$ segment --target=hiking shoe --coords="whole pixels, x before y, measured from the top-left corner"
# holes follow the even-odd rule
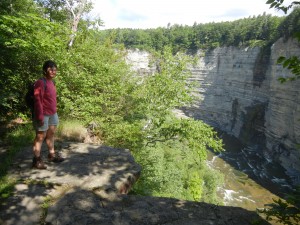
[[[59,163],[64,161],[65,159],[58,154],[53,153],[49,153],[48,156],[48,161],[50,162]]]
[[[33,157],[32,168],[39,169],[45,169],[47,168],[41,158],[42,157]]]

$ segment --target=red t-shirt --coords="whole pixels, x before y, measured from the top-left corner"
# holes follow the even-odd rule
[[[50,80],[46,79],[46,88],[45,85],[44,78],[36,81],[34,87],[34,113],[35,119],[39,121],[43,121],[44,117],[44,115],[52,115],[56,113],[57,111],[56,89],[56,88],[52,80]]]

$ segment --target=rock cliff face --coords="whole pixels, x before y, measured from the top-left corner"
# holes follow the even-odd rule
[[[238,138],[243,144],[252,146],[260,154],[269,160],[273,160],[280,163],[287,171],[296,184],[300,182],[300,150],[297,149],[297,143],[300,143],[300,80],[283,84],[279,83],[278,78],[291,75],[289,71],[276,64],[278,56],[290,56],[295,55],[300,56],[300,44],[295,40],[290,39],[287,41],[280,39],[268,49],[254,48],[245,48],[227,47],[217,48],[208,52],[197,51],[198,65],[191,67],[193,77],[200,85],[196,92],[200,99],[192,108],[186,109],[186,113],[190,116],[203,121],[225,132]],[[146,71],[152,73],[155,69],[155,67],[146,66],[150,56],[147,52],[137,51],[129,51],[127,61],[133,65],[133,70],[145,73]]]
[[[300,139],[300,80],[293,82],[289,82],[281,85],[277,80],[278,77],[291,75],[288,71],[282,69],[282,67],[275,64],[277,58],[282,55],[285,56],[300,55],[300,47],[298,42],[290,40],[286,43],[283,43],[280,39],[272,48],[271,62],[268,68],[267,74],[268,80],[267,79],[268,89],[268,105],[265,116],[265,124],[266,148],[270,154],[277,157],[277,158],[292,176],[296,175],[295,179],[300,184],[300,151],[299,147]]]

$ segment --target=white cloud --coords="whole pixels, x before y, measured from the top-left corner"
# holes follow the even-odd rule
[[[204,1],[198,0],[145,0],[93,0],[94,4],[93,16],[99,16],[104,22],[106,28],[147,28],[166,27],[168,23],[172,24],[193,25],[194,22],[199,23],[230,21],[251,16],[262,14],[265,12],[268,14],[279,15],[283,15],[283,14],[273,9],[269,9],[269,5],[265,4],[267,0],[208,0]]]

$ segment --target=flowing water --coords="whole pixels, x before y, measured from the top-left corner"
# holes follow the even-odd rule
[[[224,176],[224,183],[222,187],[219,187],[218,193],[222,200],[223,198],[224,205],[241,207],[250,210],[255,210],[258,208],[263,208],[265,204],[272,203],[274,199],[278,199],[286,193],[291,190],[291,186],[289,185],[288,178],[284,173],[284,170],[280,166],[261,158],[257,151],[248,147],[241,149],[238,151],[227,151],[217,155],[213,153],[209,152],[207,164],[212,168],[221,172]]]
[[[223,159],[221,157],[213,155],[214,156],[209,157],[209,164],[212,168],[220,171],[224,176],[224,182],[223,186],[219,187],[218,193],[219,197],[223,200],[224,205],[231,206],[236,206],[245,208],[250,210],[254,210],[257,208],[263,208],[264,204],[272,202],[272,198],[279,198],[253,180],[246,174],[237,170]]]
[[[238,139],[224,133],[220,132],[220,137],[224,142],[226,151],[218,154],[208,152],[208,158],[207,162],[210,167],[221,172],[224,176],[224,184],[218,188],[218,195],[223,201],[224,205],[240,207],[253,211],[259,208],[264,208],[266,204],[273,203],[273,199],[278,199],[283,197],[292,190],[291,182],[289,178],[285,173],[283,168],[279,165],[264,157],[262,152],[259,146],[245,146],[240,143]],[[181,110],[174,110],[176,115],[181,118],[188,118]],[[272,222],[272,224],[278,224],[273,222]]]

